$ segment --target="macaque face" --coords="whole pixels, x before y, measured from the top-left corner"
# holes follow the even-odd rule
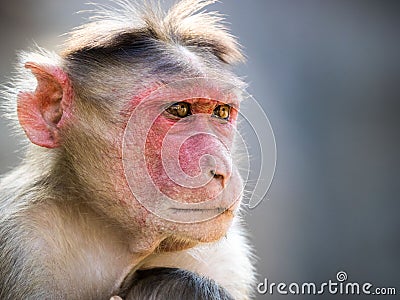
[[[240,202],[242,190],[242,181],[236,168],[232,156],[239,106],[239,98],[233,87],[223,88],[208,80],[196,78],[182,81],[160,88],[150,93],[146,92],[143,98],[134,97],[131,109],[131,116],[125,130],[123,145],[123,159],[125,175],[135,202],[139,202],[152,214],[146,218],[155,218],[166,229],[172,222],[174,231],[179,236],[180,229],[185,232],[185,238],[191,238],[189,233],[193,230],[193,238],[205,241],[220,238],[226,231]],[[193,228],[189,232],[186,228]]]

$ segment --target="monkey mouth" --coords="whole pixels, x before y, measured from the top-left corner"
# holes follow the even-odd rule
[[[213,220],[222,216],[228,217],[230,219],[234,217],[235,213],[233,207],[225,208],[227,207],[217,207],[213,208],[170,208],[169,210],[170,214],[174,216],[174,218],[178,218],[185,223],[196,223]]]
[[[230,218],[235,216],[241,201],[241,197],[234,198],[234,202],[226,197],[217,197],[220,199],[214,199],[213,201],[209,201],[194,203],[183,202],[167,203],[161,203],[155,208],[158,213],[155,214],[165,220],[181,223],[198,223],[210,220],[224,216]]]
[[[220,214],[230,209],[228,208],[216,207],[218,208],[186,208],[188,209],[182,208],[170,208],[171,211],[175,213],[215,213]]]
[[[170,213],[181,218],[185,219],[192,224],[193,218],[198,219],[197,222],[201,221],[205,221],[213,219],[223,215],[226,216],[233,217],[235,214],[234,207],[218,207],[214,208],[169,208]]]
[[[202,207],[191,207],[189,206],[185,207],[184,205],[180,207],[171,207],[167,210],[172,214],[179,215],[191,214],[195,215],[197,214],[202,215],[213,216],[215,217],[219,215],[227,213],[234,214],[241,201],[239,196],[236,200],[231,203],[227,203],[224,201],[226,203],[214,203],[214,205],[210,204]]]

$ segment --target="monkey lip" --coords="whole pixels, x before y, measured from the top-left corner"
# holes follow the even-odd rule
[[[170,208],[169,210],[170,214],[177,218],[181,221],[187,223],[193,223],[201,222],[209,220],[216,218],[220,216],[225,216],[234,217],[234,211],[232,208],[220,207],[216,207],[214,208]]]
[[[197,215],[205,217],[215,217],[223,214],[234,215],[237,208],[240,204],[241,198],[238,197],[233,203],[219,203],[219,205],[215,203],[214,205],[209,205],[201,207],[187,207],[183,206],[179,207],[172,207],[168,208],[168,211],[175,215]]]
[[[215,213],[220,214],[230,209],[228,208],[216,207],[218,208],[203,208],[195,209],[191,208],[186,209],[184,208],[169,208],[175,213],[179,213],[183,212],[190,213]]]

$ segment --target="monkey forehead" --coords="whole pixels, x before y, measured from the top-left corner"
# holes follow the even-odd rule
[[[234,98],[230,98],[225,100],[227,101],[222,101],[218,99],[202,98],[192,97],[194,98],[183,99],[182,103],[183,102],[186,102],[190,104],[194,107],[202,108],[202,107],[206,108],[207,107],[224,104],[227,104],[235,108],[238,108],[239,104],[239,103],[238,99]]]

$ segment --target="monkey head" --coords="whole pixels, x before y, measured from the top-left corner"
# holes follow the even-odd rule
[[[122,225],[130,239],[136,242],[132,246],[133,251],[161,249],[168,250],[185,248],[200,242],[212,242],[224,236],[239,208],[243,184],[233,157],[241,90],[244,83],[231,72],[230,65],[243,59],[235,40],[218,21],[218,17],[204,13],[193,14],[202,7],[188,8],[182,0],[160,23],[157,14],[146,13],[146,18],[134,26],[124,24],[110,30],[107,26],[110,15],[74,30],[61,55],[51,54],[42,51],[42,55],[24,57],[25,66],[37,78],[36,90],[18,94],[18,119],[31,142],[39,147],[31,146],[46,162],[42,170],[55,179],[57,187],[52,190],[69,191],[71,205],[87,205],[110,223]],[[200,29],[198,22],[208,25],[207,30]]]

